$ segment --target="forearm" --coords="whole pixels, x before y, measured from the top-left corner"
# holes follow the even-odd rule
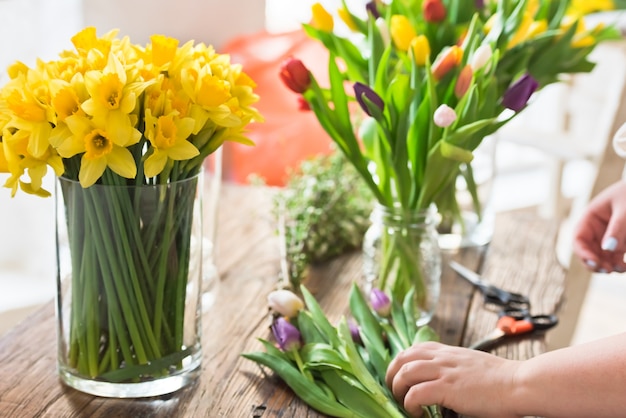
[[[571,347],[546,353],[521,363],[517,369],[515,391],[511,395],[511,403],[520,416],[534,415],[552,418],[601,417],[613,418],[626,415],[626,333],[591,343]]]

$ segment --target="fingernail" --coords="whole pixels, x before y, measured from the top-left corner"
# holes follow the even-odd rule
[[[618,242],[616,238],[614,237],[609,237],[603,241],[601,248],[606,251],[614,251],[617,247]]]
[[[605,269],[603,268],[602,268],[598,271],[598,272],[602,274],[605,274],[609,272]]]
[[[622,266],[614,266],[614,271],[619,273],[623,273],[626,272],[626,268]]]
[[[587,259],[588,260],[584,260],[584,262],[589,268],[594,269],[597,267],[597,263],[595,261]]]

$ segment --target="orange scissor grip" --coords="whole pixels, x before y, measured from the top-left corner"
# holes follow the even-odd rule
[[[498,320],[497,327],[508,335],[512,335],[521,334],[533,331],[534,327],[533,323],[527,320],[518,320],[510,316],[503,316]]]

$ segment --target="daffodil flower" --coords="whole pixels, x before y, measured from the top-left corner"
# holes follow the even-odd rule
[[[276,290],[270,293],[267,298],[270,309],[281,315],[288,317],[293,317],[297,316],[298,312],[304,308],[304,302],[294,293],[285,289],[279,289],[281,290]]]
[[[151,111],[147,108],[145,118],[145,135],[151,144],[151,148],[144,163],[144,171],[147,178],[154,177],[161,173],[169,160],[179,161],[191,159],[199,154],[199,150],[188,140],[194,128],[195,123],[193,119],[189,118],[179,118],[176,111],[166,115],[156,117],[152,115]]]

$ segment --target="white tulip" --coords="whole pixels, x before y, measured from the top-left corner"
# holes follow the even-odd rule
[[[288,290],[281,289],[281,290],[272,291],[267,298],[269,307],[274,311],[284,316],[289,317],[296,316],[298,312],[304,308],[304,302],[295,294]]]
[[[435,125],[444,128],[450,126],[457,118],[456,111],[447,105],[443,104],[438,107],[434,113],[433,118]]]
[[[474,72],[478,71],[481,68],[487,64],[493,55],[493,51],[489,45],[484,44],[479,47],[474,51],[470,64]]]

